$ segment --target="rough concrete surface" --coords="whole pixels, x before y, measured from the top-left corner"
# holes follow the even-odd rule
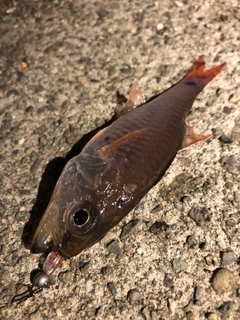
[[[1,189],[1,280],[0,319],[7,319],[172,319],[240,319],[240,187],[240,105],[240,6],[237,0],[128,1],[56,0],[0,0],[0,57]],[[78,152],[94,130],[110,120],[117,104],[117,91],[126,96],[133,81],[137,78],[147,98],[169,87],[181,78],[199,54],[205,54],[209,67],[224,61],[228,63],[219,76],[211,82],[197,98],[188,120],[201,133],[213,132],[213,138],[180,151],[162,181],[154,187],[133,211],[101,241],[55,271],[51,280],[51,287],[27,296],[31,272],[37,268],[45,256],[31,254],[29,250],[31,239],[65,161]]]

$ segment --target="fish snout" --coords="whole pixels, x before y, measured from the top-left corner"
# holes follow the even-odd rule
[[[41,253],[47,250],[53,246],[53,239],[51,234],[43,234],[43,232],[39,232],[41,233],[39,234],[36,233],[33,240],[30,251],[32,252],[30,253],[34,253],[36,254]]]

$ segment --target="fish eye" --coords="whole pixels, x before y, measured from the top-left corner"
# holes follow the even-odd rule
[[[90,217],[90,212],[85,209],[81,209],[77,211],[76,211],[73,216],[73,220],[76,226],[81,227],[83,226],[89,221]]]
[[[71,210],[69,218],[69,222],[71,230],[76,234],[79,235],[83,234],[89,231],[95,226],[98,219],[98,212],[96,208],[91,204],[87,202],[81,202]]]

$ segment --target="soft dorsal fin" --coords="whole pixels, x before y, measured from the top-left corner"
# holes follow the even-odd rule
[[[128,110],[134,108],[135,108],[140,105],[144,103],[145,102],[145,98],[139,86],[137,81],[135,80],[130,90],[129,96],[127,102],[126,102],[124,107],[128,109]]]
[[[145,103],[145,99],[144,95],[141,90],[139,86],[137,81],[135,80],[131,87],[128,99],[127,100],[122,106],[118,106],[118,107],[115,111],[117,117],[121,116],[123,115],[142,104]]]
[[[108,157],[110,155],[123,146],[124,146],[140,138],[146,133],[147,129],[148,128],[146,128],[131,132],[114,141],[108,145],[105,146],[98,150],[102,158]]]

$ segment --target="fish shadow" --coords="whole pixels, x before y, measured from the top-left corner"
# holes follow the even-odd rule
[[[101,126],[84,135],[79,141],[75,143],[65,157],[57,157],[49,161],[42,175],[38,190],[37,198],[35,203],[30,213],[30,217],[23,229],[22,238],[22,242],[25,248],[30,249],[33,238],[40,221],[47,207],[50,200],[55,186],[59,178],[64,167],[68,161],[81,152],[84,147],[96,133],[108,126],[116,119],[115,114],[112,118]]]

